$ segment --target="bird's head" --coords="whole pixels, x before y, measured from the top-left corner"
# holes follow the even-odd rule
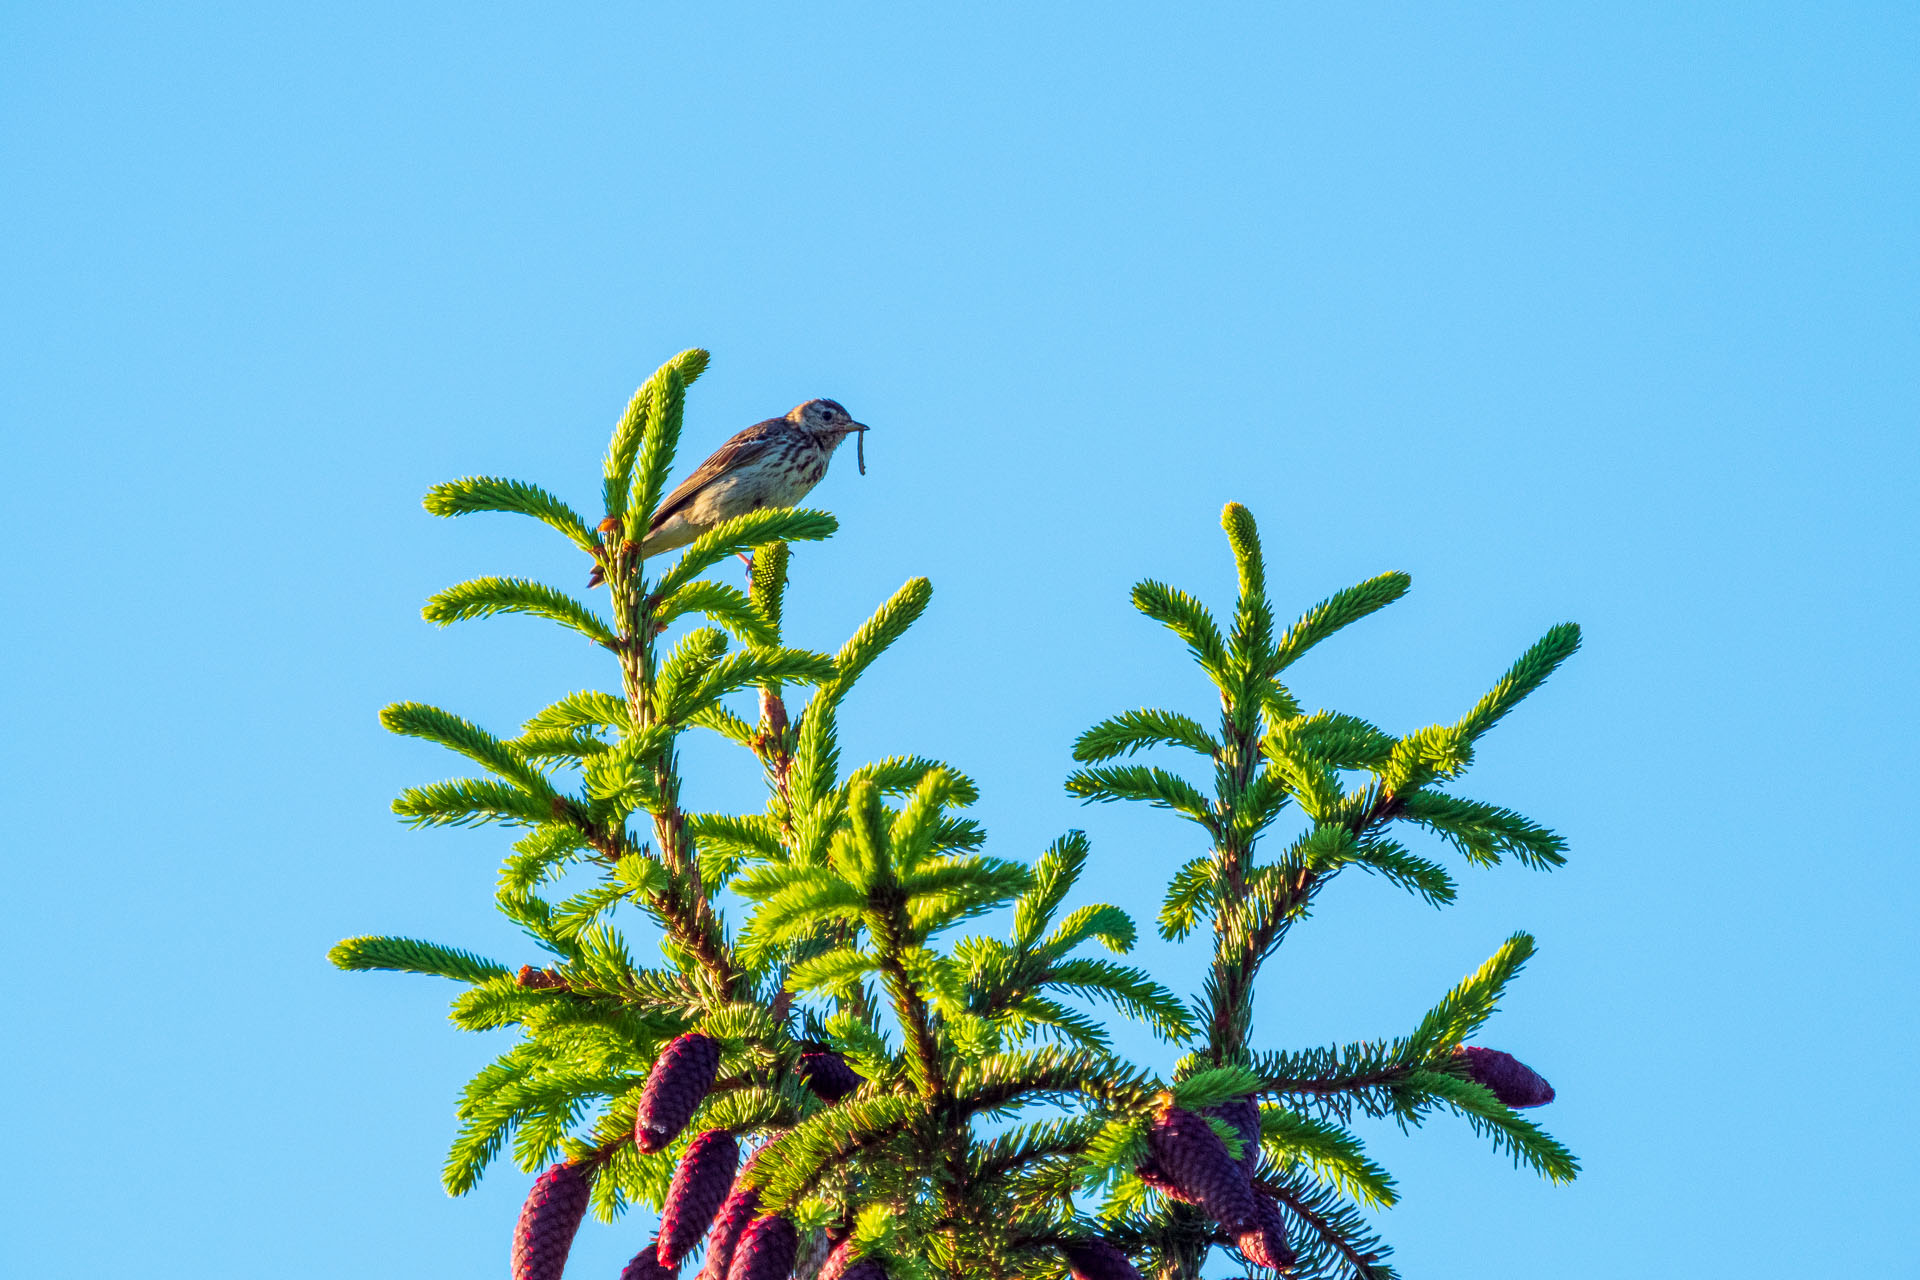
[[[796,407],[786,416],[793,422],[816,435],[827,437],[836,444],[848,434],[869,430],[866,425],[854,421],[842,405],[832,399],[813,399]]]

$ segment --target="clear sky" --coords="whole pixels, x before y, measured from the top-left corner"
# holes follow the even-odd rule
[[[506,728],[558,694],[606,679],[588,648],[532,621],[429,628],[419,601],[464,575],[509,571],[576,585],[578,554],[528,521],[434,521],[418,505],[429,483],[474,471],[524,476],[589,505],[606,434],[635,383],[685,345],[716,353],[690,404],[687,455],[817,394],[873,424],[863,479],[844,454],[816,494],[844,531],[797,556],[790,636],[829,649],[906,577],[931,575],[935,602],[848,712],[849,752],[943,754],[981,781],[992,852],[1024,857],[1072,825],[1095,839],[1094,892],[1151,919],[1165,873],[1195,849],[1165,815],[1078,806],[1061,791],[1072,737],[1099,716],[1144,703],[1207,710],[1176,642],[1130,610],[1128,585],[1154,575],[1221,602],[1233,580],[1217,510],[1238,499],[1262,520],[1275,592],[1289,612],[1376,571],[1409,570],[1414,593],[1298,667],[1301,696],[1403,729],[1459,714],[1527,643],[1564,618],[1586,627],[1586,650],[1489,740],[1462,789],[1549,822],[1573,842],[1566,870],[1465,872],[1461,905],[1437,913],[1370,881],[1342,883],[1270,970],[1255,1029],[1274,1048],[1397,1033],[1517,927],[1542,948],[1487,1037],[1542,1069],[1561,1099],[1538,1116],[1586,1161],[1578,1184],[1550,1188],[1442,1119],[1415,1136],[1366,1130],[1405,1195],[1380,1221],[1409,1277],[1896,1274],[1911,1255],[1915,969],[1915,513],[1920,11],[1909,4],[1011,5],[364,5],[9,5],[0,11],[0,631],[9,987],[0,1269],[21,1277],[498,1276],[526,1176],[504,1166],[459,1202],[438,1187],[455,1090],[502,1045],[453,1031],[438,980],[333,972],[322,954],[340,936],[395,931],[530,960],[489,902],[501,833],[410,834],[386,810],[393,792],[456,771],[435,749],[385,736],[376,709],[412,697]],[[587,1227],[570,1274],[613,1276],[647,1226]],[[754,779],[728,756],[691,752],[696,800],[751,803]],[[1138,954],[1184,987],[1198,953],[1153,942]]]

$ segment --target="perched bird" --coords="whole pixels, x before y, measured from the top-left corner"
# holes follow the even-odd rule
[[[711,455],[663,501],[654,514],[641,549],[646,558],[684,547],[709,529],[726,520],[762,508],[791,508],[824,477],[832,454],[848,435],[869,430],[852,419],[844,407],[832,399],[815,399],[799,405],[784,416],[768,419],[740,431]]]

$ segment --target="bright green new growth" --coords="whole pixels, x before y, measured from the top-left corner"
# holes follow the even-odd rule
[[[789,1213],[805,1231],[853,1235],[897,1277],[1060,1277],[1062,1241],[1103,1235],[1159,1275],[1192,1280],[1210,1249],[1233,1241],[1194,1209],[1148,1190],[1136,1174],[1159,1105],[1202,1108],[1252,1093],[1264,1100],[1257,1186],[1281,1204],[1303,1276],[1392,1276],[1363,1210],[1393,1205],[1395,1184],[1344,1125],[1356,1110],[1411,1125],[1444,1110],[1549,1179],[1573,1178],[1572,1155],[1467,1077],[1453,1050],[1486,1022],[1534,945],[1518,933],[1403,1037],[1300,1052],[1259,1052],[1251,1035],[1253,989],[1261,966],[1334,875],[1353,865],[1443,906],[1459,892],[1447,870],[1388,835],[1397,822],[1428,830],[1476,865],[1562,863],[1562,840],[1519,814],[1439,789],[1469,764],[1475,742],[1575,649],[1577,630],[1556,627],[1457,723],[1397,736],[1348,714],[1305,710],[1279,676],[1313,646],[1405,594],[1407,577],[1390,573],[1333,596],[1278,631],[1253,517],[1235,504],[1222,515],[1240,586],[1227,631],[1196,598],[1156,582],[1137,586],[1134,604],[1180,637],[1218,694],[1217,728],[1174,710],[1128,710],[1082,734],[1068,791],[1086,800],[1143,800],[1199,827],[1201,850],[1172,872],[1159,924],[1169,939],[1209,929],[1213,960],[1204,989],[1188,1001],[1117,959],[1135,945],[1135,922],[1114,905],[1067,905],[1094,851],[1071,831],[1030,862],[985,854],[974,783],[948,763],[908,754],[843,768],[835,718],[863,674],[927,609],[931,584],[910,580],[833,654],[786,645],[782,617],[793,543],[829,537],[836,523],[824,512],[761,510],[708,532],[650,580],[637,545],[668,484],[690,385],[708,364],[698,349],[677,355],[636,392],[614,432],[603,471],[604,521],[595,529],[544,488],[476,477],[434,487],[426,504],[437,515],[514,511],[550,525],[588,555],[609,589],[606,614],[554,587],[485,577],[438,592],[424,611],[438,625],[510,612],[547,618],[609,650],[619,685],[566,694],[504,737],[437,707],[401,702],[381,712],[387,728],[457,751],[485,774],[407,789],[393,808],[414,825],[496,824],[524,828],[501,867],[494,901],[544,955],[517,970],[458,949],[404,938],[352,938],[330,953],[340,968],[410,970],[466,983],[451,1016],[465,1030],[517,1028],[518,1040],[464,1089],[444,1183],[462,1195],[505,1150],[528,1172],[560,1157],[590,1165],[597,1216],[610,1222],[635,1202],[659,1207],[686,1140],[720,1127],[764,1146],[750,1173],[767,1209]],[[695,1029],[723,1043],[719,1081],[678,1143],[654,1155],[633,1146],[634,1115],[652,1063],[668,1040]],[[676,742],[701,730],[752,752],[768,784],[763,811],[685,812]],[[1167,1079],[1117,1058],[1110,1028],[1116,1014],[1189,1051]],[[830,1045],[867,1081],[831,1105],[806,1087],[800,1053]],[[1211,789],[1133,755],[1167,746],[1211,764]],[[741,551],[755,556],[747,591],[699,576]],[[628,933],[636,920],[659,930],[658,955],[645,963]],[[1262,840],[1291,806],[1305,823],[1297,838]],[[1213,1121],[1232,1152],[1240,1135]]]

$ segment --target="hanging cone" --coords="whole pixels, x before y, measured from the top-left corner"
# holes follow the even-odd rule
[[[657,1243],[659,1261],[668,1268],[676,1270],[697,1245],[731,1190],[738,1161],[739,1145],[733,1136],[725,1131],[708,1131],[696,1137],[687,1149],[673,1177],[662,1212]]]
[[[854,1240],[850,1237],[834,1247],[815,1280],[888,1280],[884,1267],[874,1258],[862,1258],[856,1261],[853,1256]]]
[[[799,1068],[810,1090],[825,1102],[833,1103],[853,1092],[865,1081],[865,1077],[853,1070],[838,1053],[827,1048],[803,1052],[799,1060]]]
[[[853,1265],[853,1252],[855,1245],[854,1238],[850,1236],[834,1245],[815,1280],[844,1280],[848,1268]]]
[[[1136,1174],[1147,1187],[1173,1200],[1183,1203],[1193,1203],[1192,1199],[1171,1182],[1155,1162],[1150,1158],[1136,1167]]]
[[[680,1036],[668,1044],[654,1063],[635,1118],[635,1144],[642,1152],[655,1153],[666,1149],[680,1134],[714,1083],[720,1060],[719,1042],[698,1032]]]
[[[1148,1149],[1153,1162],[1162,1176],[1220,1225],[1236,1232],[1252,1220],[1255,1213],[1254,1194],[1247,1175],[1203,1117],[1176,1107],[1168,1107],[1160,1119],[1148,1129]]]
[[[661,1265],[656,1254],[656,1244],[650,1244],[633,1258],[621,1274],[620,1280],[676,1280],[677,1270]]]
[[[1062,1251],[1067,1260],[1073,1280],[1143,1280],[1141,1274],[1118,1248],[1103,1240],[1091,1240],[1063,1245]]]
[[[740,1239],[733,1253],[726,1280],[788,1280],[794,1265],[798,1248],[798,1235],[794,1224],[784,1216],[775,1215],[754,1220]]]
[[[1514,1108],[1528,1108],[1552,1103],[1556,1093],[1547,1081],[1512,1055],[1503,1051],[1475,1046],[1462,1046],[1455,1051],[1456,1058],[1463,1059],[1469,1077],[1489,1090],[1504,1105]]]
[[[512,1280],[560,1280],[570,1248],[588,1206],[591,1178],[584,1167],[572,1164],[553,1165],[539,1176],[526,1198],[515,1229],[512,1254]]]
[[[1205,1109],[1203,1114],[1226,1121],[1238,1134],[1243,1144],[1239,1162],[1250,1178],[1257,1168],[1260,1156],[1261,1122],[1258,1103],[1255,1095],[1244,1095],[1214,1105]]]
[[[721,1207],[707,1240],[705,1262],[697,1280],[726,1280],[737,1244],[754,1218],[758,1216],[759,1192],[751,1188],[736,1188]]]
[[[1236,1245],[1247,1260],[1259,1266],[1285,1271],[1295,1263],[1295,1254],[1287,1240],[1284,1220],[1276,1203],[1264,1194],[1255,1192],[1256,1213],[1252,1221],[1236,1235]]]

